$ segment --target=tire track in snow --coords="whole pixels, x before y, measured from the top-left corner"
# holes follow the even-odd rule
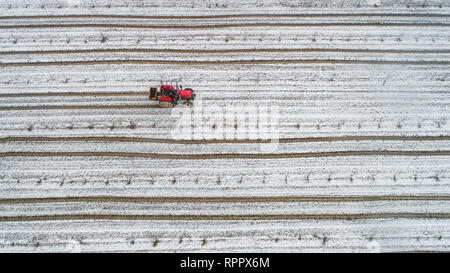
[[[226,140],[228,139],[208,140],[185,140],[165,139],[151,138],[129,137],[102,137],[89,136],[85,137],[8,137],[0,138],[0,143],[3,142],[89,142],[135,142],[158,143],[185,144],[204,144],[227,143],[270,143],[271,139],[234,139]],[[450,140],[450,136],[344,136],[342,137],[321,137],[299,138],[283,138],[279,139],[279,143],[313,142],[328,142],[351,141],[366,141],[370,140],[377,141],[375,140],[394,141],[446,141]]]
[[[383,151],[350,151],[328,152],[304,153],[256,154],[170,154],[148,153],[107,152],[8,152],[0,153],[0,157],[131,157],[146,158],[169,159],[194,159],[196,160],[205,159],[209,160],[214,159],[234,159],[238,158],[243,159],[272,159],[283,158],[330,157],[359,156],[446,156],[450,155],[450,151]]]
[[[28,106],[18,106],[4,107],[0,107],[0,111],[33,110],[78,110],[101,109],[131,109],[160,108],[160,106],[155,104],[148,105],[50,105]]]
[[[436,218],[441,219],[450,218],[450,213],[375,213],[373,214],[264,214],[242,215],[175,215],[171,214],[165,215],[149,215],[107,214],[85,214],[63,215],[24,216],[12,216],[0,217],[0,222],[36,221],[49,221],[72,220],[185,220],[189,221],[208,220],[266,220],[348,220],[371,219],[397,219],[401,218],[405,219],[427,219]]]
[[[74,97],[91,96],[89,97],[104,96],[148,96],[149,92],[107,92],[109,93],[103,92],[53,92],[51,93],[18,93],[0,94],[0,98],[7,98],[30,97],[56,97],[61,96],[68,97],[66,96]]]

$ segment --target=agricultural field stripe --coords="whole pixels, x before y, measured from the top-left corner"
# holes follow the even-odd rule
[[[450,151],[394,151],[378,150],[376,151],[338,151],[324,152],[302,153],[287,153],[247,154],[169,154],[147,153],[106,152],[4,152],[0,153],[0,157],[130,157],[164,159],[193,159],[198,160],[205,159],[209,160],[214,159],[266,159],[289,158],[323,157],[361,156],[450,156]]]
[[[449,27],[450,24],[446,23],[384,23],[381,22],[377,23],[258,23],[214,24],[192,25],[150,25],[128,24],[99,24],[95,23],[89,24],[36,24],[10,25],[0,25],[0,29],[28,29],[69,28],[106,28],[117,29],[121,28],[136,29],[214,29],[254,27],[331,27]]]
[[[0,98],[3,97],[56,97],[60,96],[71,97],[76,96],[74,97],[91,96],[95,97],[98,96],[148,96],[148,92],[94,92],[54,92],[50,93],[6,93],[0,94]]]
[[[424,196],[402,195],[385,195],[383,196],[255,196],[233,197],[137,197],[115,196],[98,196],[76,197],[60,197],[38,198],[20,198],[0,199],[0,204],[42,203],[58,203],[81,202],[106,202],[145,203],[237,203],[268,202],[278,203],[287,202],[359,202],[382,201],[450,201],[450,196]]]
[[[52,215],[28,216],[8,216],[0,217],[0,222],[34,221],[47,221],[70,220],[194,220],[252,220],[316,220],[347,220],[370,219],[377,219],[408,218],[412,219],[416,218],[438,218],[442,219],[446,218],[450,218],[450,213],[374,213],[372,214],[256,214],[234,215],[175,215],[171,214],[165,215],[145,215],[115,214],[74,214]]]
[[[380,65],[450,65],[450,61],[398,61],[376,60],[336,60],[332,59],[316,60],[311,59],[295,60],[290,59],[286,60],[281,59],[277,60],[238,60],[216,61],[187,61],[165,60],[141,60],[138,59],[134,60],[109,60],[73,61],[38,62],[6,62],[0,63],[0,67],[31,66],[60,66],[83,65],[110,65],[133,64],[153,64],[176,65],[239,65],[272,64],[357,64]]]
[[[113,91],[109,92],[105,91],[94,91],[92,92],[42,92],[20,93],[0,93],[0,98],[8,98],[31,97],[92,97],[96,97],[101,96],[101,97],[130,96],[148,96],[148,91],[118,91],[120,92]],[[217,100],[229,100],[229,98],[217,97],[218,98],[205,97],[204,100],[208,100],[212,101]],[[276,97],[276,99],[281,100],[292,100],[296,98],[288,97]],[[234,99],[248,99],[248,96],[240,96],[236,95],[238,96],[233,96]],[[408,93],[423,93],[424,91],[407,90]],[[253,92],[258,90],[251,89],[241,90],[242,91],[249,91]],[[388,92],[402,92],[406,90],[394,90]],[[215,90],[218,92],[225,92],[230,90]],[[346,93],[349,91],[342,90],[333,92],[341,92]],[[327,90],[318,90],[314,92],[323,92]],[[437,93],[446,93],[446,91],[437,91]],[[360,93],[365,93],[365,91],[354,91]],[[426,91],[430,93],[435,91]]]
[[[8,137],[0,138],[0,143],[5,142],[133,142],[156,143],[185,144],[206,144],[229,143],[270,143],[271,139],[230,139],[198,140],[188,139],[184,140],[153,138],[127,137],[108,137],[84,136],[82,137]],[[448,136],[351,136],[329,137],[290,138],[283,138],[279,139],[280,143],[314,142],[326,142],[349,141],[374,141],[378,140],[385,141],[446,141],[450,140],[450,135]]]
[[[157,108],[161,108],[157,105],[153,104],[151,105],[50,105],[28,106],[14,106],[0,107],[0,111],[31,110],[78,110],[101,109],[136,109]]]
[[[343,49],[335,48],[337,49],[315,48],[300,48],[296,49],[284,48],[268,48],[228,49],[162,49],[140,48],[121,48],[117,49],[91,49],[69,50],[46,50],[24,51],[0,51],[0,55],[34,55],[38,54],[42,55],[47,54],[78,54],[101,53],[167,53],[190,54],[215,54],[238,53],[284,53],[307,52],[334,53],[397,53],[401,54],[406,53],[429,54],[441,54],[450,53],[450,49],[433,50],[397,49]]]
[[[397,13],[315,13],[310,14],[304,13],[305,14],[298,13],[300,14],[229,14],[207,15],[194,15],[188,16],[184,15],[180,16],[157,16],[135,15],[103,15],[99,14],[89,15],[42,15],[20,16],[0,16],[0,20],[30,19],[46,19],[83,18],[90,19],[94,18],[99,19],[103,18],[108,19],[148,19],[152,20],[185,19],[185,20],[192,19],[218,19],[241,18],[259,18],[257,17],[266,18],[312,18],[335,17],[450,17],[450,15],[446,14],[430,13],[431,14],[423,13],[411,14]]]

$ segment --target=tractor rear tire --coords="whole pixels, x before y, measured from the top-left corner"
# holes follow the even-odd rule
[[[172,102],[168,101],[160,101],[159,103],[160,107],[165,108],[171,108],[173,106]]]

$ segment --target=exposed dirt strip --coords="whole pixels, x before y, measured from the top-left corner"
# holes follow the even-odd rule
[[[89,136],[85,137],[8,137],[0,138],[0,143],[5,142],[87,142],[133,142],[156,143],[187,144],[205,144],[228,143],[270,143],[271,139],[233,139],[195,140],[185,140],[167,139],[151,138],[129,137],[102,137]],[[314,142],[326,142],[349,141],[374,141],[378,140],[387,141],[446,141],[450,140],[450,136],[343,136],[341,137],[321,137],[299,138],[284,138],[278,139],[280,143]]]
[[[383,27],[410,27],[408,26],[417,27],[449,27],[450,24],[444,23],[241,23],[237,24],[232,24],[188,25],[146,25],[124,24],[47,24],[1,25],[0,29],[36,29],[59,28],[109,28],[116,29],[120,28],[141,29],[211,29],[232,28],[255,27],[364,27],[368,26]]]
[[[314,220],[346,220],[369,219],[381,219],[404,218],[450,218],[450,213],[376,213],[372,214],[266,214],[244,215],[131,215],[125,214],[121,215],[105,214],[85,214],[63,215],[24,216],[10,216],[0,217],[0,222],[27,221],[47,221],[70,220],[214,220],[293,220],[297,219]]]
[[[150,94],[147,92],[92,92],[53,92],[51,93],[18,93],[0,94],[0,98],[5,97],[13,98],[14,97],[56,97],[60,96],[69,97],[75,96],[76,97],[88,96],[92,97],[101,96],[147,96]]]
[[[77,110],[100,109],[128,109],[157,108],[161,108],[155,104],[150,105],[51,105],[29,106],[20,106],[4,107],[0,107],[0,111],[25,110]]]
[[[74,18],[94,18],[131,19],[148,19],[155,20],[160,19],[164,20],[173,19],[175,20],[180,19],[184,19],[188,20],[193,19],[217,19],[240,18],[256,18],[260,17],[265,18],[312,18],[335,17],[450,17],[448,14],[411,14],[389,13],[355,13],[351,14],[337,13],[323,14],[229,14],[215,15],[173,16],[155,16],[133,15],[48,15],[26,16],[0,16],[0,20],[23,19],[41,19]]]
[[[393,49],[334,49],[312,48],[286,49],[276,49],[270,48],[264,49],[213,49],[209,50],[197,49],[154,49],[123,48],[119,49],[96,49],[74,50],[49,50],[27,51],[0,51],[0,55],[20,55],[25,54],[30,55],[39,54],[37,55],[46,54],[78,54],[101,53],[169,53],[192,54],[215,54],[238,53],[292,53],[299,52],[342,53],[406,53],[429,54],[441,54],[450,53],[450,49],[438,50],[423,50]]]
[[[135,64],[153,64],[176,65],[241,65],[272,64],[353,64],[388,65],[450,65],[450,61],[391,61],[369,60],[335,60],[331,59],[317,60],[306,59],[302,60],[238,60],[216,61],[186,61],[164,60],[109,60],[75,61],[45,62],[22,62],[0,63],[0,67],[32,66],[52,66],[91,65],[112,65]]]
[[[140,203],[226,203],[241,202],[245,203],[250,202],[354,202],[377,201],[450,201],[450,196],[413,196],[387,195],[385,196],[266,196],[232,197],[131,197],[109,196],[77,197],[64,197],[42,198],[26,198],[0,199],[0,204],[38,203],[55,203],[78,202],[117,202]]]
[[[194,159],[196,160],[205,159],[209,160],[214,159],[266,159],[289,158],[322,157],[360,156],[446,156],[450,155],[450,151],[385,151],[381,150],[379,151],[339,151],[308,153],[303,153],[257,154],[176,154],[141,153],[111,152],[6,152],[0,153],[0,157],[137,157],[144,158],[167,159]]]

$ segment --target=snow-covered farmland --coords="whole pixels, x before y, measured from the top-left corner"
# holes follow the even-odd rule
[[[445,251],[450,250],[450,31],[450,6],[448,0],[409,1],[326,0],[263,1],[249,0],[178,0],[124,1],[0,0],[0,252],[75,251],[200,251],[286,251],[290,252]],[[237,139],[172,139],[178,116],[146,99],[149,87],[162,80],[182,80],[183,86],[193,88],[204,106],[202,120],[211,132],[222,129],[236,133]],[[279,108],[278,133],[280,138],[275,150],[268,152],[260,147],[269,141],[238,134],[241,124],[232,120],[214,120],[215,114],[211,107],[239,107],[244,115],[251,107],[275,106]]]

